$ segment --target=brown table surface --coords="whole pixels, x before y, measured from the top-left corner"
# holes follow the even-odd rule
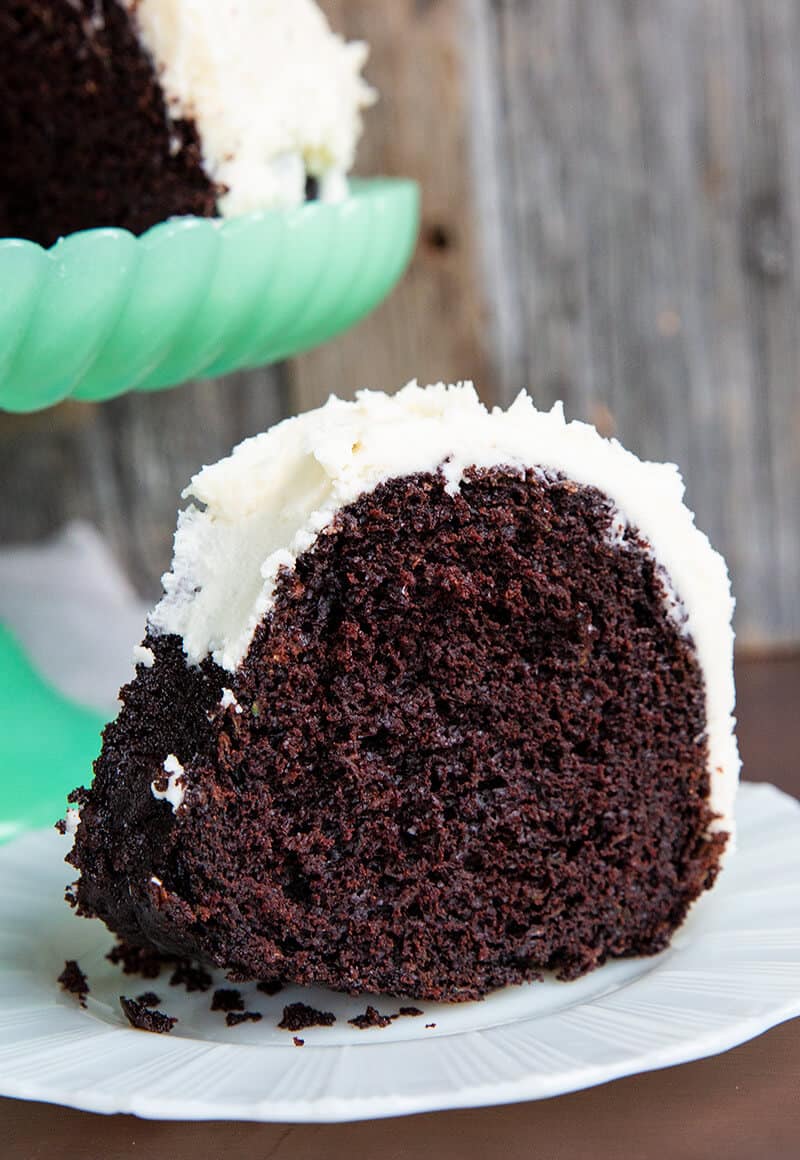
[[[370,1157],[392,1160],[396,1157],[470,1158],[602,1160],[606,1157],[677,1160],[797,1160],[800,1156],[800,1020],[795,1020],[727,1053],[706,1060],[627,1078],[593,1089],[553,1099],[503,1107],[439,1113],[345,1125],[298,1126],[231,1123],[159,1123],[126,1116],[102,1117],[41,1104],[0,1099],[0,1157],[29,1160],[44,1158],[108,1160],[149,1157],[167,1160],[307,1160]],[[737,665],[741,746],[746,776],[751,780],[768,780],[800,797],[800,656],[741,662]]]

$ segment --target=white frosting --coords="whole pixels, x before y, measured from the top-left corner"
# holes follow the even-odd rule
[[[148,647],[140,645],[135,645],[133,651],[132,657],[134,665],[141,665],[146,668],[152,668],[155,661],[155,655],[152,650]]]
[[[352,166],[361,128],[361,109],[373,102],[375,94],[360,75],[369,49],[361,42],[347,43],[331,31],[321,10],[310,0],[120,0],[133,14],[142,44],[157,65],[171,116],[194,119],[200,138],[205,169],[212,180],[227,188],[217,208],[226,217],[271,207],[296,205],[304,201],[306,173],[320,179],[320,198],[334,201],[347,194],[345,175]]]
[[[471,384],[422,388],[412,383],[393,396],[363,390],[352,403],[332,398],[322,408],[285,421],[238,446],[231,456],[201,470],[184,493],[203,506],[190,505],[179,517],[172,571],[164,577],[165,595],[150,617],[153,630],[180,635],[190,664],[209,656],[232,673],[244,657],[257,624],[270,609],[278,569],[289,568],[331,522],[337,510],[385,480],[442,467],[450,493],[457,492],[466,468],[505,465],[518,472],[532,466],[558,471],[578,483],[598,487],[619,510],[610,533],[613,541],[621,541],[625,522],[636,526],[649,542],[671,583],[670,602],[693,641],[705,680],[712,806],[721,816],[720,826],[730,828],[739,767],[732,712],[734,707],[732,601],[726,564],[694,524],[694,517],[682,502],[684,487],[676,466],[643,462],[587,424],[565,421],[562,405],[541,413],[523,392],[508,410],[485,410]]]
[[[174,754],[169,754],[163,764],[163,771],[168,774],[166,790],[159,790],[155,781],[151,785],[151,791],[156,800],[166,800],[171,804],[173,813],[177,813],[184,801],[186,788],[185,771],[183,766]]]
[[[78,827],[81,822],[80,809],[76,807],[68,807],[66,813],[64,831],[64,836],[70,838],[70,847],[74,846],[75,838]]]
[[[233,707],[236,714],[242,714],[242,708],[231,689],[227,688],[223,688],[221,698],[219,704],[222,709]]]
[[[68,807],[66,811],[63,834],[70,842],[70,849],[74,846],[77,831],[78,827],[81,823],[80,810],[78,807]]]
[[[66,813],[64,834],[67,836],[74,838],[80,821],[80,809],[68,806]]]

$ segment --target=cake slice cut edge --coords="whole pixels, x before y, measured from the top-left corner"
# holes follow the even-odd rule
[[[155,658],[124,691],[121,717],[107,729],[92,788],[78,793],[82,815],[71,860],[83,873],[76,889],[80,911],[102,917],[121,937],[224,967],[236,979],[276,977],[348,990],[439,999],[472,998],[550,970],[571,979],[611,957],[663,950],[694,899],[713,882],[733,833],[733,807],[739,764],[733,728],[732,603],[727,569],[684,505],[676,467],[642,462],[586,424],[565,422],[562,407],[540,413],[523,393],[508,410],[485,410],[471,384],[411,385],[392,396],[367,391],[280,424],[196,475],[186,492],[164,596],[152,614],[145,644]],[[181,767],[181,801],[170,810],[162,781],[167,757]]]

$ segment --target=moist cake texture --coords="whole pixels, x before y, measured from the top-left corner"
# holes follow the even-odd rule
[[[135,680],[122,691],[123,711],[107,729],[92,788],[72,795],[81,810],[71,862],[82,871],[76,894],[80,913],[99,916],[126,941],[222,966],[235,979],[272,978],[435,999],[467,999],[550,970],[572,979],[611,957],[663,950],[693,900],[714,881],[730,833],[738,760],[732,734],[730,599],[725,566],[691,522],[675,470],[645,464],[557,411],[542,415],[523,396],[509,412],[484,412],[471,388],[411,387],[390,398],[366,394],[277,427],[194,480],[190,491],[207,506],[183,513],[164,601],[153,614]],[[212,613],[227,586],[227,618]],[[712,641],[728,652],[707,663]],[[626,489],[638,520],[619,503]],[[239,533],[250,550],[231,551]]]
[[[214,0],[5,0],[0,7],[0,135],[6,147],[0,187],[0,235],[24,237],[48,246],[67,232],[113,225],[138,233],[173,215],[233,216],[255,210],[302,203],[308,190],[326,201],[344,197],[361,129],[361,111],[375,96],[360,74],[368,50],[361,42],[347,43],[332,33],[314,0]]]
[[[119,1000],[122,1011],[128,1021],[134,1029],[160,1034],[169,1033],[178,1021],[176,1017],[171,1017],[160,1011],[152,1009],[130,997],[120,996]]]

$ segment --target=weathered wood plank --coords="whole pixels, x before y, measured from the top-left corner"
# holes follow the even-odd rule
[[[800,353],[797,332],[800,297],[800,141],[796,109],[800,108],[800,6],[793,0],[499,0],[468,0],[468,21],[475,75],[475,181],[488,174],[494,188],[482,199],[480,235],[492,242],[484,261],[490,302],[513,303],[505,319],[493,319],[494,355],[502,395],[509,397],[526,381],[542,405],[562,396],[570,413],[614,429],[638,454],[680,462],[699,522],[730,559],[738,600],[739,638],[751,644],[800,638]]]
[[[479,280],[469,164],[469,122],[466,105],[470,79],[464,67],[463,10],[462,0],[392,0],[392,4],[353,0],[321,0],[334,27],[350,38],[363,38],[371,45],[366,74],[381,94],[378,103],[366,113],[366,132],[357,156],[359,173],[409,176],[421,181],[423,222],[420,243],[406,278],[383,306],[351,332],[290,364],[292,406],[300,411],[319,404],[331,391],[346,396],[364,385],[392,391],[414,376],[426,383],[440,379],[476,378],[490,397],[492,390],[486,359],[486,332]]]
[[[0,416],[0,542],[35,540],[61,527],[69,518],[89,519],[106,535],[136,585],[149,598],[157,596],[159,575],[168,567],[180,492],[196,469],[227,454],[237,441],[276,422],[287,410],[285,373],[278,368],[232,375],[219,383],[196,383],[177,390],[148,395],[132,394],[96,407],[71,402],[33,416]]]

